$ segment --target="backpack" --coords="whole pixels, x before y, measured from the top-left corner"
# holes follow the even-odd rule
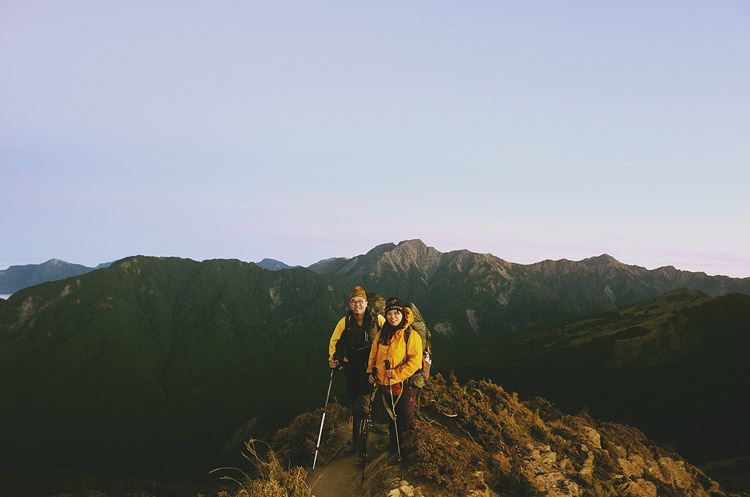
[[[375,313],[385,317],[385,298],[380,295],[376,293],[366,293],[367,303],[368,301],[368,307],[372,308],[375,312]]]
[[[426,325],[424,319],[414,303],[410,302],[402,304],[411,310],[414,317],[414,321],[410,327],[405,332],[405,340],[407,345],[413,331],[422,339],[422,347],[423,351],[422,358],[422,368],[415,373],[407,380],[411,386],[421,389],[429,378],[432,361],[431,356],[431,333],[429,329]]]

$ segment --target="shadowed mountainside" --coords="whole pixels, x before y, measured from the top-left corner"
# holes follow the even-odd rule
[[[116,262],[108,269],[24,289],[0,304],[0,396],[7,401],[0,403],[0,450],[5,461],[33,461],[41,465],[63,462],[89,470],[109,470],[153,474],[196,472],[204,474],[209,460],[215,459],[226,441],[249,417],[272,425],[276,417],[292,416],[303,405],[318,401],[316,387],[326,381],[326,371],[311,364],[323,361],[331,326],[340,315],[342,296],[349,292],[333,279],[304,270],[269,272],[252,263],[135,257]],[[164,460],[169,460],[169,470],[164,471]],[[322,349],[318,357],[308,351]]]
[[[512,338],[479,351],[472,358],[471,365],[460,371],[460,376],[492,378],[513,390],[525,395],[542,395],[569,411],[588,407],[594,416],[637,426],[654,439],[674,446],[681,454],[699,464],[720,464],[729,473],[734,466],[737,474],[742,474],[750,456],[750,430],[747,426],[747,414],[750,410],[750,365],[746,358],[750,342],[750,296],[740,294],[712,297],[684,288],[619,310],[581,319],[563,326]]]

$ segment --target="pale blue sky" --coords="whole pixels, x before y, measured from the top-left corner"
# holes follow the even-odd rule
[[[607,252],[623,262],[653,268],[663,265],[740,277],[750,277],[750,3],[743,1],[438,1],[214,1],[78,1],[0,0],[0,267],[59,259],[91,266],[135,254],[258,261],[266,256],[302,266],[333,256],[355,256],[379,244],[417,238],[442,251],[465,248],[521,263],[564,258],[577,260]]]

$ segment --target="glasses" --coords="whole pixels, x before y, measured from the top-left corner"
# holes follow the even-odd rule
[[[367,304],[367,301],[362,299],[352,299],[348,302],[352,305],[359,306],[363,306]]]

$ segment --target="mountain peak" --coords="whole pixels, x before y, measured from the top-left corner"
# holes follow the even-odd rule
[[[582,260],[579,262],[589,265],[621,265],[622,263],[613,257],[608,254],[601,254],[603,255],[587,258]]]
[[[392,243],[384,243],[377,246],[368,251],[365,255],[367,257],[377,256],[390,251],[397,247]]]
[[[404,240],[400,242],[399,242],[398,246],[404,246],[412,248],[424,249],[429,248],[421,239],[410,239],[408,240]]]
[[[283,269],[289,269],[293,267],[281,261],[274,259],[269,258],[265,258],[260,261],[256,264],[268,270],[275,271]]]
[[[382,270],[382,265],[387,264],[397,271],[406,270],[413,267],[425,274],[429,278],[442,263],[444,254],[432,247],[428,246],[418,239],[414,239],[401,242],[391,250],[384,253],[377,264],[378,268]]]

